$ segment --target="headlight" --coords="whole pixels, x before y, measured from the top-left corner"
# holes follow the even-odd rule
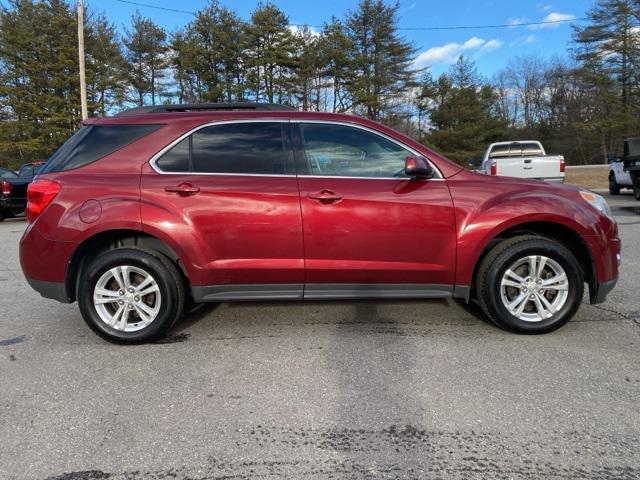
[[[613,216],[612,211],[606,200],[601,196],[590,191],[580,191],[580,194],[583,199],[609,218],[613,220]]]

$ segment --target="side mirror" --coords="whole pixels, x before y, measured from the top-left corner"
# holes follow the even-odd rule
[[[424,157],[407,157],[405,161],[405,173],[406,175],[415,179],[427,179],[432,178],[435,172],[428,162]]]
[[[481,163],[478,159],[469,159],[467,163],[468,166],[471,167],[476,167],[480,166],[480,162]]]

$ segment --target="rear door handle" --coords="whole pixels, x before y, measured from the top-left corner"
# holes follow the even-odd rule
[[[315,193],[311,193],[307,195],[307,198],[319,201],[320,203],[327,204],[336,202],[342,199],[340,195],[330,190],[325,189]]]
[[[524,162],[525,163],[527,164],[532,163],[532,159],[525,159]]]
[[[176,193],[181,196],[188,196],[193,195],[199,192],[200,188],[192,185],[188,183],[183,183],[173,186],[165,186],[164,189],[167,192],[172,193]]]

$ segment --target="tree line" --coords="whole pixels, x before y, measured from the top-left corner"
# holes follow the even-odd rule
[[[136,105],[172,103],[259,101],[287,104],[303,110],[347,112],[365,116],[402,130],[460,163],[479,157],[490,141],[530,138],[541,139],[550,151],[564,154],[570,163],[599,163],[620,148],[622,137],[640,134],[640,0],[596,0],[584,26],[574,26],[573,40],[566,58],[517,57],[492,78],[481,77],[471,59],[462,57],[446,72],[434,79],[427,69],[415,68],[416,46],[398,33],[399,3],[389,4],[381,0],[363,0],[342,18],[333,17],[319,29],[290,25],[287,15],[272,3],[260,3],[246,21],[216,0],[212,0],[182,28],[170,33],[137,11],[122,34],[100,12],[88,12],[85,33],[87,91],[90,116],[102,116]],[[75,9],[63,0],[12,0],[0,9],[0,160],[4,165],[44,159],[76,130],[81,122]]]

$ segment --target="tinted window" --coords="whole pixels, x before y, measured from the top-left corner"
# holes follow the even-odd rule
[[[412,155],[409,151],[390,141],[376,134],[361,129],[339,125],[311,124],[300,124],[301,133],[307,158],[309,172],[314,175],[369,177],[390,177],[403,175],[406,157]]]
[[[94,125],[82,128],[51,156],[42,168],[41,173],[57,172],[80,167],[106,156],[161,127],[161,125]]]
[[[495,146],[490,153],[490,158],[531,156],[538,156],[542,154],[539,145],[532,143],[513,143],[511,144]]]
[[[193,168],[195,172],[222,173],[285,174],[285,162],[288,154],[285,150],[283,142],[282,127],[280,123],[259,123],[240,123],[219,125],[202,128],[192,134],[192,153]]]
[[[4,179],[9,178],[16,178],[18,175],[14,172],[10,170],[0,169],[0,178]]]
[[[34,166],[32,165],[25,165],[20,168],[18,175],[21,177],[27,177],[34,176]]]
[[[156,165],[163,171],[168,172],[186,172],[190,171],[189,158],[190,153],[189,148],[190,138],[188,137],[181,141],[165,153],[156,161]]]
[[[632,138],[627,141],[628,147],[628,156],[640,156],[640,138]]]

